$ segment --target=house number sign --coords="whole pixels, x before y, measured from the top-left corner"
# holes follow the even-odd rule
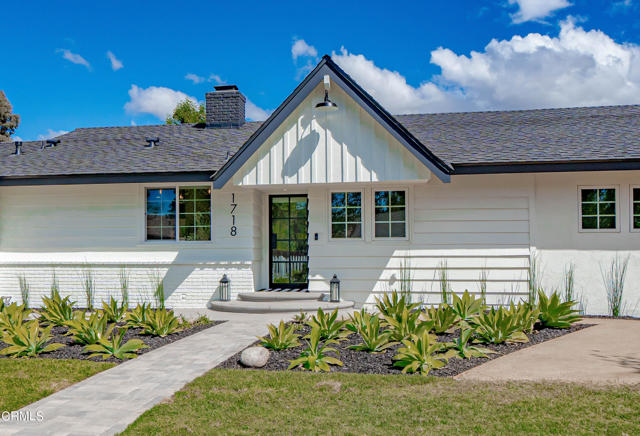
[[[232,193],[232,200],[230,205],[231,207],[231,211],[232,225],[230,228],[230,236],[234,237],[237,236],[237,232],[236,219],[235,211],[238,205],[235,200],[235,193]]]

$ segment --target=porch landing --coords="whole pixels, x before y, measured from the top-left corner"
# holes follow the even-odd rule
[[[240,293],[237,300],[227,301],[213,301],[208,304],[209,309],[224,312],[249,313],[285,313],[314,312],[321,308],[325,311],[332,311],[336,309],[346,309],[354,306],[354,301],[348,301],[333,302],[325,301],[327,297],[326,293],[320,292],[313,292],[306,289],[293,290],[281,289],[271,289],[245,293]]]

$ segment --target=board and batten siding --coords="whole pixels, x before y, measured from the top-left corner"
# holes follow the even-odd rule
[[[321,113],[313,109],[314,105],[323,98],[324,89],[321,83],[285,120],[247,161],[233,177],[233,184],[243,186],[286,185],[297,185],[302,184],[429,180],[431,172],[386,130],[337,86],[331,88],[331,98],[340,108],[338,112]]]
[[[354,300],[359,304],[372,304],[381,293],[400,288],[401,270],[404,266],[409,268],[412,279],[414,298],[427,304],[440,302],[440,279],[438,271],[446,263],[447,272],[453,291],[479,293],[479,279],[484,270],[487,276],[487,298],[489,303],[497,304],[519,299],[527,295],[530,239],[530,183],[533,177],[520,176],[490,177],[453,179],[451,184],[443,184],[433,178],[430,182],[404,185],[390,184],[376,184],[372,186],[347,185],[309,188],[310,236],[319,233],[319,241],[310,238],[310,289],[327,291],[329,279],[336,273],[340,279],[344,298]],[[373,238],[373,191],[388,189],[408,189],[408,227],[409,237],[405,240],[386,240]],[[329,237],[330,209],[330,193],[337,190],[362,190],[364,194],[364,235],[363,239],[333,240]]]
[[[231,294],[255,290],[256,272],[260,270],[260,197],[251,191],[235,190],[237,237],[230,236],[232,191],[213,191],[212,242],[145,242],[144,210],[145,206],[144,187],[176,186],[176,183],[151,185],[125,184],[0,187],[0,296],[9,296],[14,301],[21,301],[17,277],[25,275],[31,287],[31,304],[38,306],[43,295],[48,295],[54,269],[63,295],[70,295],[82,306],[86,305],[82,284],[83,270],[90,268],[96,280],[96,304],[110,296],[120,298],[119,272],[124,265],[130,276],[130,297],[132,301],[152,301],[152,277],[156,274],[163,278],[168,306],[203,308],[209,300],[217,295],[219,279],[226,273],[231,280]],[[193,183],[180,184],[189,187]]]

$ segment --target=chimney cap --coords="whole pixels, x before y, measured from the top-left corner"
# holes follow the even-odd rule
[[[239,88],[235,85],[217,85],[219,86],[214,86],[214,89],[219,92],[230,91],[237,91],[238,89]]]

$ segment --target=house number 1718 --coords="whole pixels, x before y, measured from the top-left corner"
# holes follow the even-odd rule
[[[231,211],[232,225],[230,229],[230,236],[234,237],[237,236],[236,218],[235,211],[238,205],[235,201],[235,193],[232,193],[232,201],[230,205],[231,207]]]

